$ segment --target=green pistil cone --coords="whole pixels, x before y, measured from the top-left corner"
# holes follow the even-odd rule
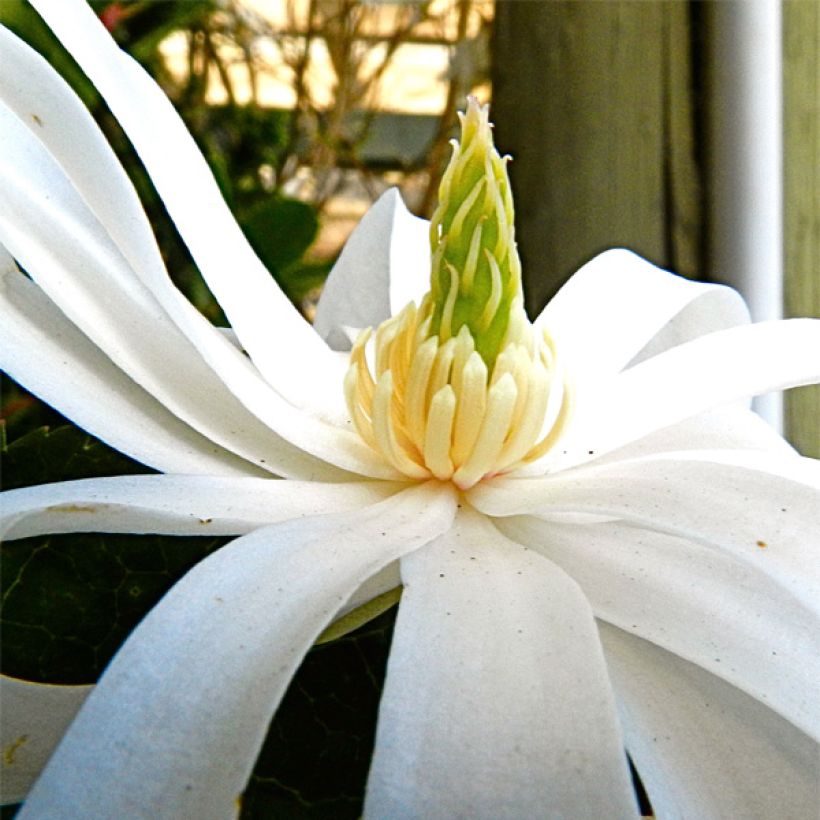
[[[442,342],[457,335],[462,326],[466,325],[474,338],[476,347],[490,370],[502,348],[513,313],[523,310],[520,263],[514,239],[514,212],[506,164],[493,145],[488,106],[481,106],[471,96],[465,113],[461,115],[461,142],[454,144],[454,152],[440,185],[438,206],[431,220],[430,234],[432,254],[430,335],[437,334]]]

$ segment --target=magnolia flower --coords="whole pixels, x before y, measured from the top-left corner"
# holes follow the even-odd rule
[[[531,326],[523,314],[507,170],[491,145],[487,111],[470,103],[431,226],[409,215],[394,192],[384,195],[362,221],[333,269],[312,329],[290,305],[246,245],[193,142],[156,84],[116,46],[81,0],[34,0],[35,6],[95,84],[136,149],[233,330],[212,327],[172,286],[133,187],[84,107],[42,58],[0,28],[2,313],[3,364],[10,374],[89,432],[163,474],[73,481],[4,493],[2,525],[6,538],[81,531],[238,536],[182,577],[130,636],[93,689],[3,679],[5,799],[21,799],[35,780],[20,817],[226,817],[234,814],[271,718],[302,657],[329,623],[365,619],[386,592],[403,587],[381,704],[364,812],[366,817],[636,817],[625,749],[635,763],[659,817],[802,817],[814,811],[817,779],[820,466],[797,454],[742,403],[752,394],[820,380],[820,321],[798,320],[750,325],[741,299],[730,289],[684,281],[623,251],[607,251],[579,270]],[[349,352],[349,329],[368,327]]]

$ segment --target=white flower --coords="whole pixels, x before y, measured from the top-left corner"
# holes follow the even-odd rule
[[[749,326],[741,299],[728,289],[680,280],[621,250],[604,253],[580,270],[535,321],[536,335],[513,339],[527,351],[505,384],[550,385],[539,436],[556,431],[545,448],[499,451],[468,480],[457,479],[459,459],[436,436],[459,415],[445,390],[430,428],[430,458],[415,459],[431,480],[401,460],[426,449],[401,438],[410,392],[369,396],[363,359],[355,360],[346,393],[369,445],[347,417],[344,382],[349,358],[332,350],[289,304],[245,243],[191,139],[160,90],[112,41],[80,0],[36,0],[34,4],[101,93],[132,141],[204,277],[232,324],[233,335],[212,327],[171,285],[135,191],[85,109],[43,59],[0,28],[0,217],[3,365],[10,374],[94,435],[165,474],[88,480],[28,488],[3,495],[5,538],[78,531],[239,535],[187,573],[132,633],[74,719],[87,690],[3,679],[5,798],[20,799],[51,755],[20,817],[220,818],[233,815],[276,706],[305,653],[328,623],[400,583],[404,586],[388,668],[365,807],[366,817],[634,817],[637,813],[623,748],[635,760],[658,817],[809,817],[816,807],[819,686],[820,465],[798,455],[740,402],[756,393],[820,380],[820,322],[805,319]],[[427,290],[430,268],[427,229],[389,192],[365,216],[330,277],[317,324],[324,337],[341,343],[348,327],[377,326]],[[502,449],[530,415],[506,400],[514,421]],[[387,351],[394,321],[376,342]],[[506,335],[487,358],[499,360]]]

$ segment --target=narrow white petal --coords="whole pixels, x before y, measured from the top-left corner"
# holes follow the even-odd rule
[[[820,320],[792,319],[731,328],[702,336],[658,355],[635,366],[599,386],[596,396],[588,396],[583,403],[579,401],[568,437],[571,459],[577,459],[590,450],[602,455],[657,430],[716,407],[771,391],[820,382]]]
[[[140,624],[115,657],[64,738],[23,808],[21,819],[42,817],[171,818],[208,820],[232,816],[253,765],[271,717],[302,657],[329,620],[364,580],[395,559],[437,537],[450,526],[456,504],[451,488],[430,483],[361,510],[275,524],[243,537],[199,563],[162,600]]]
[[[693,282],[660,269],[626,249],[612,249],[598,255],[572,276],[536,319],[536,326],[547,328],[571,368],[585,380],[594,380],[614,375],[631,361],[712,331],[748,322],[748,311],[740,296],[730,288]]]
[[[336,350],[349,350],[351,346],[345,328],[375,327],[398,312],[410,301],[419,301],[429,287],[430,254],[427,222],[410,214],[396,189],[390,189],[379,198],[354,229],[327,280],[317,307],[313,328]]]
[[[88,207],[126,259],[135,275],[141,275],[149,285],[167,276],[151,227],[133,185],[101,131],[80,99],[45,59],[7,29],[0,27],[0,98],[58,163]]]
[[[761,701],[807,733],[820,737],[820,721],[816,706],[820,699],[820,598],[816,557],[817,542],[800,545],[805,576],[789,578],[778,564],[774,545],[771,554],[754,563],[721,548],[720,543],[705,543],[615,522],[581,525],[558,524],[524,516],[495,522],[505,535],[549,557],[580,584],[599,618],[650,641],[698,665]]]
[[[157,533],[173,535],[243,535],[265,524],[308,516],[352,510],[383,500],[402,487],[384,482],[369,482],[334,484],[247,477],[235,478],[177,475],[148,475],[89,479],[28,487],[0,494],[0,532],[6,541],[46,533],[90,532]]]
[[[490,516],[527,514],[549,518],[552,513],[588,513],[619,518],[661,532],[665,532],[718,546],[747,563],[796,582],[815,584],[820,574],[820,565],[810,560],[811,550],[820,548],[820,462],[800,456],[728,450],[663,454],[628,461],[578,468],[542,478],[524,479],[500,479],[479,484],[469,492],[470,502]]]
[[[33,4],[97,88],[133,144],[203,276],[255,364],[271,384],[289,400],[299,406],[323,407],[327,403],[317,385],[342,380],[337,363],[325,344],[282,293],[251,248],[233,218],[206,163],[184,125],[161,89],[135,61],[121,51],[85,2],[78,0],[36,0]],[[300,349],[300,357],[282,356],[282,351]],[[305,370],[313,374],[315,379],[304,379]]]
[[[333,480],[340,471],[323,469],[316,457],[347,471],[382,478],[396,477],[351,429],[344,406],[341,379],[347,363],[331,355],[335,375],[315,371],[305,380],[319,405],[307,413],[297,409],[267,383],[233,340],[230,345],[218,328],[213,328],[177,290],[168,277],[134,190],[100,131],[75,95],[43,59],[6,31],[0,39],[0,69],[3,73],[2,94],[19,119],[10,121],[18,136],[10,143],[20,158],[4,155],[12,177],[21,175],[20,160],[30,159],[21,193],[34,197],[32,226],[48,248],[55,234],[42,223],[41,212],[59,191],[61,207],[49,217],[62,223],[70,217],[69,237],[86,236],[79,246],[84,256],[97,260],[99,274],[108,290],[119,284],[131,298],[142,295],[140,282],[150,290],[149,314],[154,316],[159,304],[235,397],[271,430],[314,458],[301,456],[282,442],[278,448],[289,454],[287,461],[302,461],[300,468],[257,454],[269,468],[294,477]],[[100,301],[100,285],[96,283],[80,302],[96,299],[97,309],[104,319],[111,300]],[[17,228],[17,241],[30,248],[32,237]],[[18,208],[9,215],[12,231],[21,218]],[[48,180],[32,189],[31,179],[48,173]],[[32,111],[33,94],[43,104],[43,110]],[[245,416],[242,412],[220,414],[223,419]],[[62,272],[71,280],[77,271],[70,267]],[[70,310],[79,310],[74,298],[65,303]],[[198,380],[204,384],[213,381],[212,373]],[[217,395],[225,391],[218,383],[214,388]],[[277,436],[263,435],[260,440],[274,440]],[[51,292],[60,300],[62,289]]]
[[[90,691],[92,686],[57,686],[34,683],[0,675],[0,705],[2,712],[0,723],[0,746],[2,753],[0,776],[0,802],[5,805],[23,800]]]
[[[347,424],[340,379],[347,363],[335,360],[335,378],[315,372],[316,383],[321,385],[321,404],[318,421],[296,412],[260,375],[235,344],[225,345],[219,330],[212,327],[175,288],[167,274],[134,188],[90,115],[70,88],[39,55],[5,30],[0,33],[0,95],[30,133],[17,140],[17,150],[33,151],[32,144],[43,144],[33,163],[37,173],[57,162],[63,174],[70,180],[74,214],[86,212],[80,198],[94,218],[89,222],[103,228],[121,256],[109,253],[104,275],[143,282],[160,305],[239,400],[272,429],[303,450],[355,472],[386,478],[384,469],[350,429],[340,429],[338,424]],[[53,198],[56,186],[50,183],[43,188]],[[39,111],[32,111],[32,99],[38,99]],[[60,208],[66,208],[64,191]]]
[[[0,312],[0,366],[8,374],[84,429],[124,453],[151,467],[166,471],[223,475],[260,475],[261,471],[206,438],[181,421],[119,369],[73,325],[68,321],[39,288],[18,272],[11,258],[0,244]]]
[[[0,203],[0,238],[60,308],[117,365],[180,418],[218,444],[272,472],[298,478],[342,478],[342,474],[284,440],[245,407],[202,357],[201,352],[183,335],[145,287],[128,272],[127,264],[48,154],[12,114],[0,105],[0,126],[15,137],[0,158],[0,176],[4,185],[4,196]],[[291,407],[286,410],[303,441],[324,424]],[[211,327],[211,341],[236,363],[245,357]],[[351,433],[333,428],[340,439]],[[245,358],[244,366],[243,372],[253,367]],[[285,403],[269,389],[280,406]],[[334,444],[332,454],[341,448]]]
[[[604,624],[600,631],[621,714],[627,745],[658,817],[706,820],[726,818],[808,818],[815,815],[820,778],[820,751],[818,744],[768,708],[715,676],[647,642]]]
[[[610,688],[591,609],[574,583],[551,562],[508,541],[480,515],[463,508],[451,532],[401,561],[404,586],[379,714],[375,753],[369,779],[365,815],[369,818],[432,818],[631,817],[637,816]]]

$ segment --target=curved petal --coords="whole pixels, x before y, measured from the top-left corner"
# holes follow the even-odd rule
[[[212,442],[178,419],[118,368],[54,307],[39,288],[18,272],[11,258],[0,244],[0,312],[0,365],[8,374],[90,433],[126,454],[153,468],[168,471],[225,475],[260,475],[262,471]]]
[[[316,312],[314,328],[335,350],[349,350],[351,345],[345,328],[375,327],[398,312],[410,301],[418,301],[429,288],[430,256],[427,221],[413,216],[406,208],[397,189],[390,189],[381,196],[360,221],[347,241],[325,284]]]
[[[575,584],[553,564],[507,541],[482,516],[462,508],[452,531],[402,561],[403,593],[390,654],[365,808],[366,818],[416,818],[637,817],[637,813],[608,680],[591,611]]]
[[[666,532],[723,549],[740,559],[795,584],[795,589],[806,589],[820,582],[820,565],[815,561],[820,537],[820,462],[808,458],[739,451],[678,452],[597,466],[590,466],[536,479],[499,479],[478,485],[467,493],[471,503],[490,516],[525,514],[548,517],[553,513],[588,513],[619,518],[661,532]]]
[[[172,284],[166,272],[134,189],[95,123],[69,87],[42,58],[6,31],[0,38],[0,69],[3,73],[0,93],[28,131],[19,135],[18,151],[24,146],[30,154],[41,144],[33,169],[40,174],[45,166],[59,165],[57,179],[70,180],[69,195],[64,184],[61,210],[66,210],[66,196],[74,202],[72,212],[76,222],[103,228],[117,249],[107,254],[104,265],[104,280],[113,275],[133,293],[139,280],[149,288],[153,297],[239,401],[272,430],[303,451],[347,471],[379,478],[399,477],[366,447],[350,426],[340,385],[346,364],[334,357],[335,375],[311,373],[321,394],[321,408],[312,407],[311,417],[290,405],[265,381],[237,345],[206,321]],[[324,470],[312,459],[312,470],[292,472],[282,465],[276,471],[301,478],[322,477],[327,480],[340,477],[338,470]],[[91,245],[111,245],[98,237]],[[54,184],[44,188],[54,195]],[[39,107],[33,111],[33,99]],[[289,449],[283,441],[280,449]]]
[[[603,454],[686,418],[730,402],[776,390],[820,382],[820,320],[792,319],[736,327],[702,336],[658,355],[623,372],[610,381],[601,384],[595,396],[587,396],[582,404],[579,400],[567,437],[568,464],[583,460],[589,451]]]
[[[28,132],[13,125],[18,121],[0,105],[0,124],[15,137],[1,159],[4,196],[0,205],[0,238],[66,315],[123,370],[176,415],[216,443],[258,465],[284,474],[321,469],[312,459],[284,443],[276,442],[275,435],[237,401],[144,289],[125,274],[113,275],[126,264],[74,195],[69,183],[41,152],[33,141],[24,142]],[[40,192],[50,191],[46,200]]]
[[[588,598],[597,617],[655,643],[717,675],[772,708],[805,731],[820,737],[820,718],[815,707],[820,698],[820,659],[817,637],[820,632],[820,608],[816,581],[784,580],[781,572],[770,570],[765,560],[755,565],[708,544],[701,544],[678,537],[614,522],[578,526],[541,521],[529,516],[495,522],[504,535],[547,556],[578,582]],[[817,550],[805,549],[808,556]]]
[[[27,139],[18,139],[32,152],[32,143],[42,143],[35,168],[58,163],[61,175],[71,181],[71,196],[79,202],[80,197],[95,218],[90,221],[104,229],[128,265],[114,263],[106,266],[106,277],[115,273],[120,280],[141,280],[165,311],[234,394],[259,419],[301,449],[355,472],[386,478],[373,455],[349,429],[338,428],[348,424],[341,385],[345,363],[336,361],[336,379],[322,378],[322,404],[316,420],[295,412],[261,377],[236,344],[225,345],[219,329],[214,328],[187,301],[169,279],[135,190],[99,129],[75,94],[42,58],[6,30],[0,32],[0,95],[30,133]],[[74,204],[75,217],[87,210]],[[37,111],[32,111],[32,101],[37,100]],[[47,186],[53,197],[53,184]],[[316,422],[331,421],[331,425]]]
[[[338,364],[323,341],[284,296],[252,250],[232,216],[205,161],[175,110],[160,88],[138,64],[120,50],[83,0],[35,0],[34,6],[94,84],[135,147],[165,205],[205,279],[256,366],[274,387],[297,406],[324,407],[321,386],[342,379]],[[281,351],[299,348],[300,358],[281,356]],[[314,379],[304,379],[305,370],[314,374]]]
[[[45,59],[7,29],[0,27],[0,98],[57,162],[91,212],[129,263],[132,274],[141,276],[148,286],[168,277],[153,232],[134,187],[100,129],[80,99]]]
[[[0,701],[4,718],[0,722],[0,743],[2,747],[2,773],[0,777],[0,802],[5,805],[23,800],[93,686],[58,686],[34,683],[0,675]]]
[[[602,643],[618,701],[628,748],[658,817],[707,820],[726,818],[809,818],[816,812],[820,765],[819,745],[761,703],[701,669],[647,642],[605,624],[601,626]]]
[[[749,322],[748,310],[739,294],[730,288],[693,282],[660,269],[626,249],[612,249],[598,255],[575,273],[548,304],[534,323],[548,330],[571,368],[584,381],[594,381],[614,375],[632,361],[709,332]]]
[[[133,278],[126,263],[44,148],[6,110],[2,125],[15,136],[0,163],[5,189],[0,208],[0,236],[68,317],[124,370],[177,415],[220,444],[268,470],[298,478],[340,479],[344,473],[327,465],[322,458],[379,475],[385,469],[352,430],[325,423],[289,405],[262,380],[246,357],[200,316],[194,325],[207,333],[190,334],[196,346],[182,334],[140,282]]]
[[[769,424],[755,412],[745,407],[727,406],[697,415],[649,434],[603,456],[591,459],[589,464],[600,464],[689,450],[758,450],[786,456],[797,454],[788,442]]]
[[[175,475],[149,475],[89,479],[28,487],[0,494],[0,532],[6,541],[47,533],[93,532],[146,533],[178,535],[231,535],[244,534],[266,524],[315,515],[353,510],[382,501],[402,488],[385,482],[369,482],[334,484],[246,477],[239,478]]]
[[[131,635],[110,664],[36,784],[19,817],[57,816],[68,800],[76,815],[139,818],[222,818],[232,816],[273,713],[303,655],[340,606],[363,581],[391,561],[437,537],[450,526],[456,505],[452,490],[437,483],[414,488],[366,509],[275,524],[243,537],[202,561],[174,586]]]

